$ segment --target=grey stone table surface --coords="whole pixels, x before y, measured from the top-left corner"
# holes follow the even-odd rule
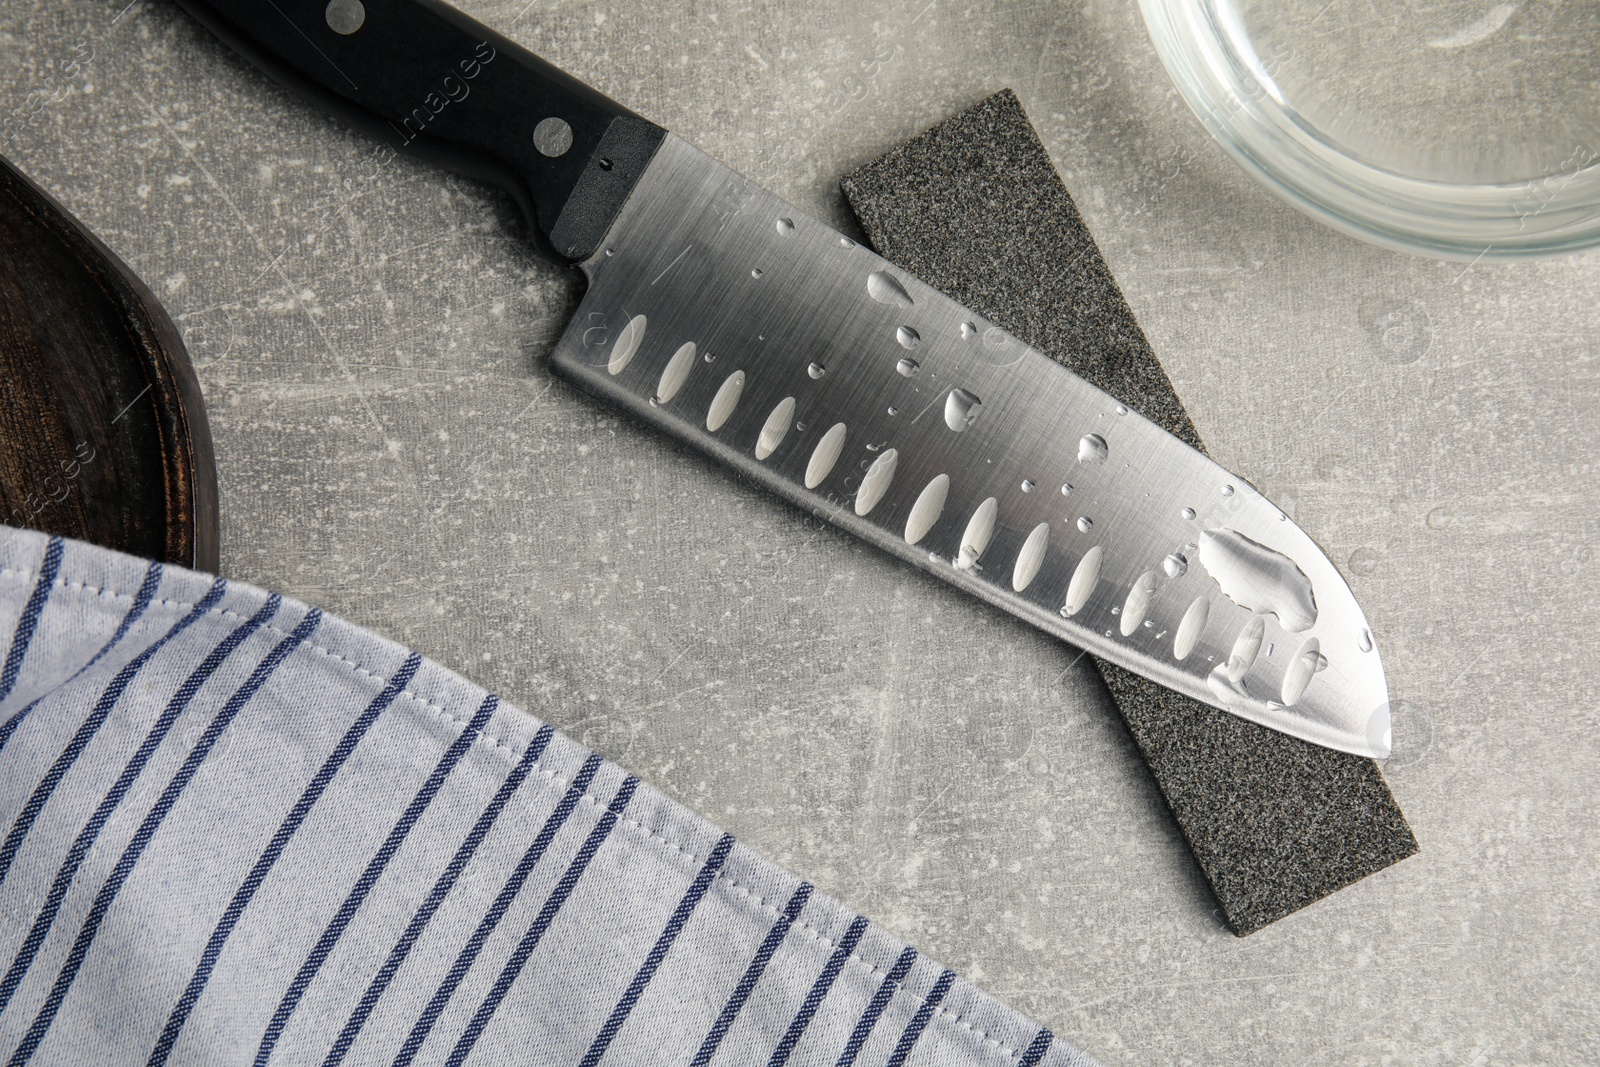
[[[403,641],[548,718],[1112,1064],[1581,1064],[1600,1057],[1600,723],[1596,708],[1600,434],[1600,254],[1513,265],[1433,263],[1371,248],[1325,230],[1261,192],[1227,161],[1169,87],[1130,2],[703,0],[693,3],[472,0],[468,10],[827,220],[851,226],[836,181],[855,167],[1004,85],[1018,91],[1212,452],[1280,502],[1335,555],[1375,623],[1397,704],[1396,753],[1385,771],[1421,842],[1423,853],[1243,941],[1228,934],[1098,678],[1078,654],[767,498],[551,379],[541,361],[577,297],[573,278],[536,258],[507,197],[373,146],[268,84],[167,2],[0,0],[0,150],[72,209],[148,281],[186,334],[207,396],[221,479],[224,573],[291,593]]]

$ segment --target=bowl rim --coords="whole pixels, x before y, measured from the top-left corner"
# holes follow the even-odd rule
[[[1435,258],[1463,261],[1528,259],[1574,252],[1600,245],[1600,153],[1592,153],[1568,174],[1565,169],[1541,179],[1495,184],[1446,183],[1403,175],[1358,158],[1328,139],[1281,100],[1268,65],[1249,46],[1241,26],[1221,26],[1212,0],[1138,0],[1152,43],[1173,84],[1200,122],[1240,168],[1283,201],[1340,232],[1394,250]],[[1256,85],[1260,92],[1240,93],[1240,85]]]

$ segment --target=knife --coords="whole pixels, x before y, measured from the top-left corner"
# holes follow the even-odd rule
[[[1381,759],[1391,751],[1387,681],[1369,624],[1342,576],[1309,536],[1252,486],[1010,334],[689,145],[439,0],[177,0],[181,6],[270,75],[391,144],[504,186],[520,204],[544,253],[583,272],[587,292],[549,359],[555,373],[816,515],[1060,638],[1206,703],[1318,745]]]

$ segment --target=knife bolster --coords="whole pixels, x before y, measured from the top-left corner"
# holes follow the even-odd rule
[[[529,51],[438,0],[236,0],[177,0],[177,4],[275,80],[389,145],[398,154],[414,154],[507,189],[522,208],[543,252],[562,263],[582,260],[594,252],[666,134],[664,130],[624,108]]]

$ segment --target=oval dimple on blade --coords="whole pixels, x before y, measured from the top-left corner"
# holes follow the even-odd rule
[[[891,448],[881,453],[864,476],[854,502],[854,511],[859,516],[866,516],[874,509],[890,487],[898,461],[898,451]]]
[[[950,482],[948,475],[940,473],[925,486],[912,508],[907,520],[904,537],[908,545],[916,545],[922,540],[937,522],[943,511],[948,494]]]
[[[813,451],[806,469],[804,482],[806,489],[814,489],[824,481],[834,468],[842,451],[846,435],[846,425],[842,421],[832,426],[822,437]]]
[[[1080,560],[1075,569],[1069,584],[1061,612],[1065,616],[1070,617],[1076,615],[1086,605],[1098,582],[1104,554],[1103,548],[1097,545],[1090,548]]]
[[[1265,633],[1265,619],[1259,615],[1253,615],[1240,631],[1231,649],[1225,669],[1228,680],[1237,685],[1255,663],[1262,647]]]
[[[1195,598],[1186,611],[1174,637],[1173,654],[1175,659],[1181,661],[1186,659],[1195,646],[1205,628],[1209,614],[1209,600],[1203,596]]]
[[[684,385],[694,365],[697,349],[695,342],[686,342],[676,351],[663,370],[656,389],[656,401],[662,404],[670,403]]]
[[[998,500],[994,497],[989,497],[982,502],[971,517],[964,533],[955,563],[958,569],[971,570],[986,550],[993,535],[998,509]]]
[[[643,341],[647,325],[646,315],[640,314],[632,317],[618,336],[613,346],[607,365],[607,370],[611,376],[619,375],[633,359]]]
[[[726,378],[713,398],[706,419],[706,428],[714,433],[721,429],[733,412],[741,397],[745,382],[745,374],[741,371],[735,371]]]
[[[1120,618],[1120,628],[1123,636],[1130,636],[1136,632],[1145,619],[1157,588],[1158,579],[1156,573],[1152,570],[1142,573],[1131,587],[1125,600]]]
[[[796,405],[795,397],[787,396],[773,408],[761,430],[754,450],[755,458],[763,461],[770,457],[787,435],[792,424]]]
[[[1048,522],[1041,522],[1030,533],[1018,555],[1013,571],[1012,584],[1014,591],[1021,592],[1027,589],[1035,579],[1043,563],[1049,541],[1050,528]]]

